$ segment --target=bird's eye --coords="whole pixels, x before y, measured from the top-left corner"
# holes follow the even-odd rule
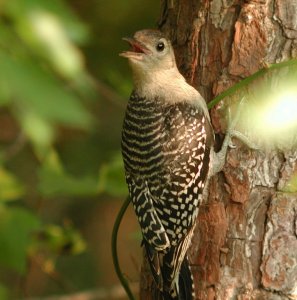
[[[157,51],[161,52],[162,51],[164,50],[165,46],[164,42],[159,42],[156,47]]]

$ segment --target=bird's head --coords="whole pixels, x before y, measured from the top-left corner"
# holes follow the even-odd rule
[[[133,72],[138,74],[140,73],[153,75],[155,71],[162,70],[166,70],[176,68],[175,58],[173,49],[170,41],[166,38],[164,34],[157,30],[142,30],[136,32],[132,38],[123,38],[131,45],[131,50],[120,53],[120,57],[121,56],[128,58],[132,68]]]
[[[144,97],[154,99],[163,99],[166,103],[186,102],[184,101],[193,102],[200,98],[204,101],[198,92],[184,80],[185,79],[179,71],[176,65],[175,57],[173,48],[168,38],[161,32],[157,30],[150,30],[145,30],[137,31],[132,38],[123,38],[130,44],[131,48],[130,51],[121,52],[120,56],[127,57],[132,68],[134,80],[134,89],[140,97]]]

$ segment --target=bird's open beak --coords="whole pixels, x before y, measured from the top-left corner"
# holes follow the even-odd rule
[[[148,54],[150,51],[145,45],[133,38],[126,37],[122,39],[129,43],[131,47],[131,50],[122,52],[119,55],[123,57],[141,60],[143,57],[143,55]]]

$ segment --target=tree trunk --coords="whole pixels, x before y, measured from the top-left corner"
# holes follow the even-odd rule
[[[297,170],[297,150],[271,150],[264,152],[250,149],[239,141],[235,141],[237,148],[229,150],[226,164],[223,171],[211,180],[209,197],[200,209],[195,233],[189,253],[196,286],[196,299],[238,299],[242,300],[253,299],[297,299],[297,194],[281,192],[283,188]],[[179,68],[190,83],[197,88],[204,97],[208,101],[232,85],[262,68],[265,63],[272,63],[290,59],[297,55],[297,0],[256,0],[252,1],[220,0],[206,1],[188,0],[164,0],[159,26],[172,40]],[[143,267],[141,279],[141,299],[151,299],[152,282],[148,269]],[[215,131],[221,136],[226,129],[219,108],[212,110],[212,121]],[[252,85],[246,92],[255,91],[256,87]]]

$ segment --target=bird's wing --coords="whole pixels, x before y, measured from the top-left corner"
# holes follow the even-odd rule
[[[213,136],[212,129],[207,118],[202,110],[198,108],[183,104],[172,106],[165,116],[165,124],[168,138],[164,143],[163,149],[165,160],[164,167],[167,180],[165,186],[162,186],[158,197],[153,197],[153,203],[161,221],[162,221],[172,245],[174,245],[184,237],[191,229],[196,219],[198,208],[202,199],[202,194],[209,169],[210,157],[210,149],[213,144]]]
[[[168,248],[166,252],[160,252],[153,249],[149,243],[144,240],[144,244],[146,251],[147,258],[153,277],[158,289],[162,291],[164,298],[167,294],[169,299],[175,299],[182,289],[184,294],[192,294],[193,287],[193,283],[190,270],[187,263],[184,264],[184,272],[179,277],[178,274],[180,270],[185,259],[185,254],[190,244],[193,233],[194,226],[189,233],[179,242],[177,246]],[[184,299],[192,299],[189,295]]]
[[[163,280],[163,289],[168,290],[174,290],[174,283],[178,284],[178,274],[190,243],[194,226],[198,212],[198,208],[202,199],[203,190],[208,171],[210,156],[210,149],[213,144],[213,133],[208,119],[200,108],[184,106],[181,104],[172,107],[165,118],[167,129],[168,140],[164,142],[164,155],[168,163],[165,163],[167,183],[162,187],[158,198],[157,193],[151,198],[156,212],[163,225],[170,242],[171,247],[161,253],[154,252],[149,245],[146,246],[151,268],[155,278],[161,272]]]
[[[130,197],[140,225],[144,239],[157,251],[162,251],[166,249],[170,244],[169,240],[164,227],[160,220],[158,215],[155,210],[149,190],[145,182],[141,179],[138,180],[132,176],[126,173],[126,180],[128,184],[129,191]]]

